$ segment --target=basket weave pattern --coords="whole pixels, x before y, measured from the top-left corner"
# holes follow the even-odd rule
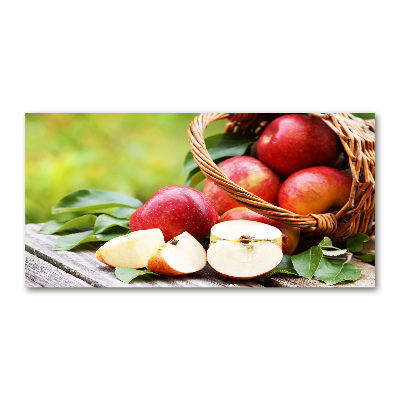
[[[351,192],[348,202],[337,212],[322,214],[299,215],[271,204],[244,189],[230,180],[221,172],[208,153],[204,140],[204,132],[207,126],[214,121],[228,119],[224,132],[239,132],[245,135],[251,135],[257,138],[269,122],[283,114],[227,113],[203,113],[196,117],[188,129],[189,143],[195,161],[206,177],[210,179],[223,190],[242,205],[269,218],[300,229],[304,234],[305,240],[309,243],[317,242],[322,236],[327,236],[336,242],[343,242],[360,231],[371,236],[375,230],[374,220],[375,216],[375,120],[363,120],[347,113],[307,113],[322,119],[339,137],[349,158],[349,163],[353,178]]]

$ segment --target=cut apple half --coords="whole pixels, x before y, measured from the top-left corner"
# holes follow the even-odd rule
[[[99,248],[96,253],[96,258],[100,261],[112,267],[120,267],[136,269],[142,268],[146,268],[148,261],[157,250],[160,247],[165,244],[163,233],[160,229],[150,229],[146,230],[140,230],[112,239]]]
[[[183,275],[199,271],[205,267],[207,259],[206,252],[201,244],[191,235],[187,232],[183,232],[162,246],[157,251],[149,260],[147,266],[148,269],[154,272],[165,275]]]
[[[281,261],[283,257],[282,248],[282,234],[280,230],[272,226],[259,222],[244,220],[233,220],[219,223],[211,227],[210,246],[207,252],[207,259],[210,266],[218,273],[224,276],[236,279],[251,279],[262,275],[274,269]]]

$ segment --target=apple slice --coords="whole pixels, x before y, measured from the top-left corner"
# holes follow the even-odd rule
[[[191,235],[185,231],[168,242],[160,248],[157,251],[149,260],[147,266],[148,269],[154,272],[165,275],[182,275],[192,273],[200,270],[204,268],[206,264],[206,252],[201,244]]]
[[[251,279],[262,275],[274,269],[281,261],[283,257],[282,248],[282,234],[280,230],[267,224],[253,221],[243,220],[233,220],[219,223],[213,226],[211,230],[210,241],[210,246],[207,252],[207,259],[209,264],[215,271],[221,275],[235,279]]]
[[[160,247],[165,244],[163,234],[160,229],[150,229],[146,230],[140,230],[112,239],[99,248],[96,253],[96,258],[100,261],[112,267],[122,267],[135,269],[144,268],[147,266],[148,261],[157,250]]]

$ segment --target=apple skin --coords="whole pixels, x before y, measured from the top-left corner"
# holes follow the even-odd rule
[[[326,166],[335,161],[338,155],[340,141],[336,134],[319,118],[312,116],[296,114],[290,114],[277,118],[268,124],[258,140],[256,149],[258,158],[266,165],[278,174],[281,178],[285,179],[295,172],[307,168],[315,166]]]
[[[147,202],[133,213],[130,218],[130,228],[132,232],[145,229],[158,228],[162,231],[166,242],[186,231],[200,241],[208,235],[212,226],[218,222],[218,212],[215,206],[210,199],[201,192],[195,189],[183,186],[174,185],[165,187],[156,192]]]
[[[300,231],[298,228],[292,227],[271,219],[265,216],[259,214],[245,207],[238,207],[233,209],[229,210],[221,216],[218,222],[222,222],[230,220],[249,220],[263,223],[274,226],[279,229],[282,233],[282,249],[283,253],[289,255],[293,253],[297,246],[299,241],[300,235]]]
[[[297,172],[290,176],[283,184],[279,193],[279,206],[300,215],[306,215],[310,213],[319,214],[336,211],[345,205],[349,199],[352,184],[352,180],[346,173],[330,167],[320,166],[305,169]]]
[[[262,276],[271,271],[264,272],[260,274],[254,276],[248,277],[237,277],[228,275],[220,272],[213,268],[211,264],[209,264],[212,269],[218,274],[224,277],[234,280],[238,280],[242,281],[245,280],[249,280],[257,278]]]
[[[115,267],[107,263],[102,256],[102,255],[97,252],[96,253],[96,258],[101,262],[109,267],[115,268]]]
[[[218,164],[219,169],[232,181],[248,191],[256,195],[266,201],[274,205],[278,205],[278,195],[282,182],[278,175],[260,161],[255,158],[247,156],[236,156],[228,159]],[[215,205],[220,215],[233,208],[241,206],[239,203],[222,190],[210,179],[206,179],[203,189],[203,193],[211,199]]]
[[[150,258],[147,267],[149,270],[161,275],[172,276],[186,275],[188,273],[178,271],[171,267],[164,259],[161,254],[161,251],[159,250]]]

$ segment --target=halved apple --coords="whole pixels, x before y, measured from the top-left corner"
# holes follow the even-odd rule
[[[201,244],[191,235],[187,232],[183,232],[159,248],[155,254],[148,260],[147,268],[152,271],[164,275],[182,275],[196,272],[204,268],[206,264],[206,252]]]
[[[211,227],[210,246],[207,252],[207,259],[209,264],[215,271],[221,275],[235,279],[251,279],[262,275],[274,269],[281,261],[283,257],[282,248],[282,234],[280,230],[272,226],[259,222],[244,220],[233,220],[219,223]]]
[[[163,233],[160,229],[149,229],[147,230],[140,230],[112,239],[99,248],[96,253],[96,258],[100,261],[112,267],[122,267],[135,269],[146,268],[148,261],[157,250],[160,247],[165,244]]]

